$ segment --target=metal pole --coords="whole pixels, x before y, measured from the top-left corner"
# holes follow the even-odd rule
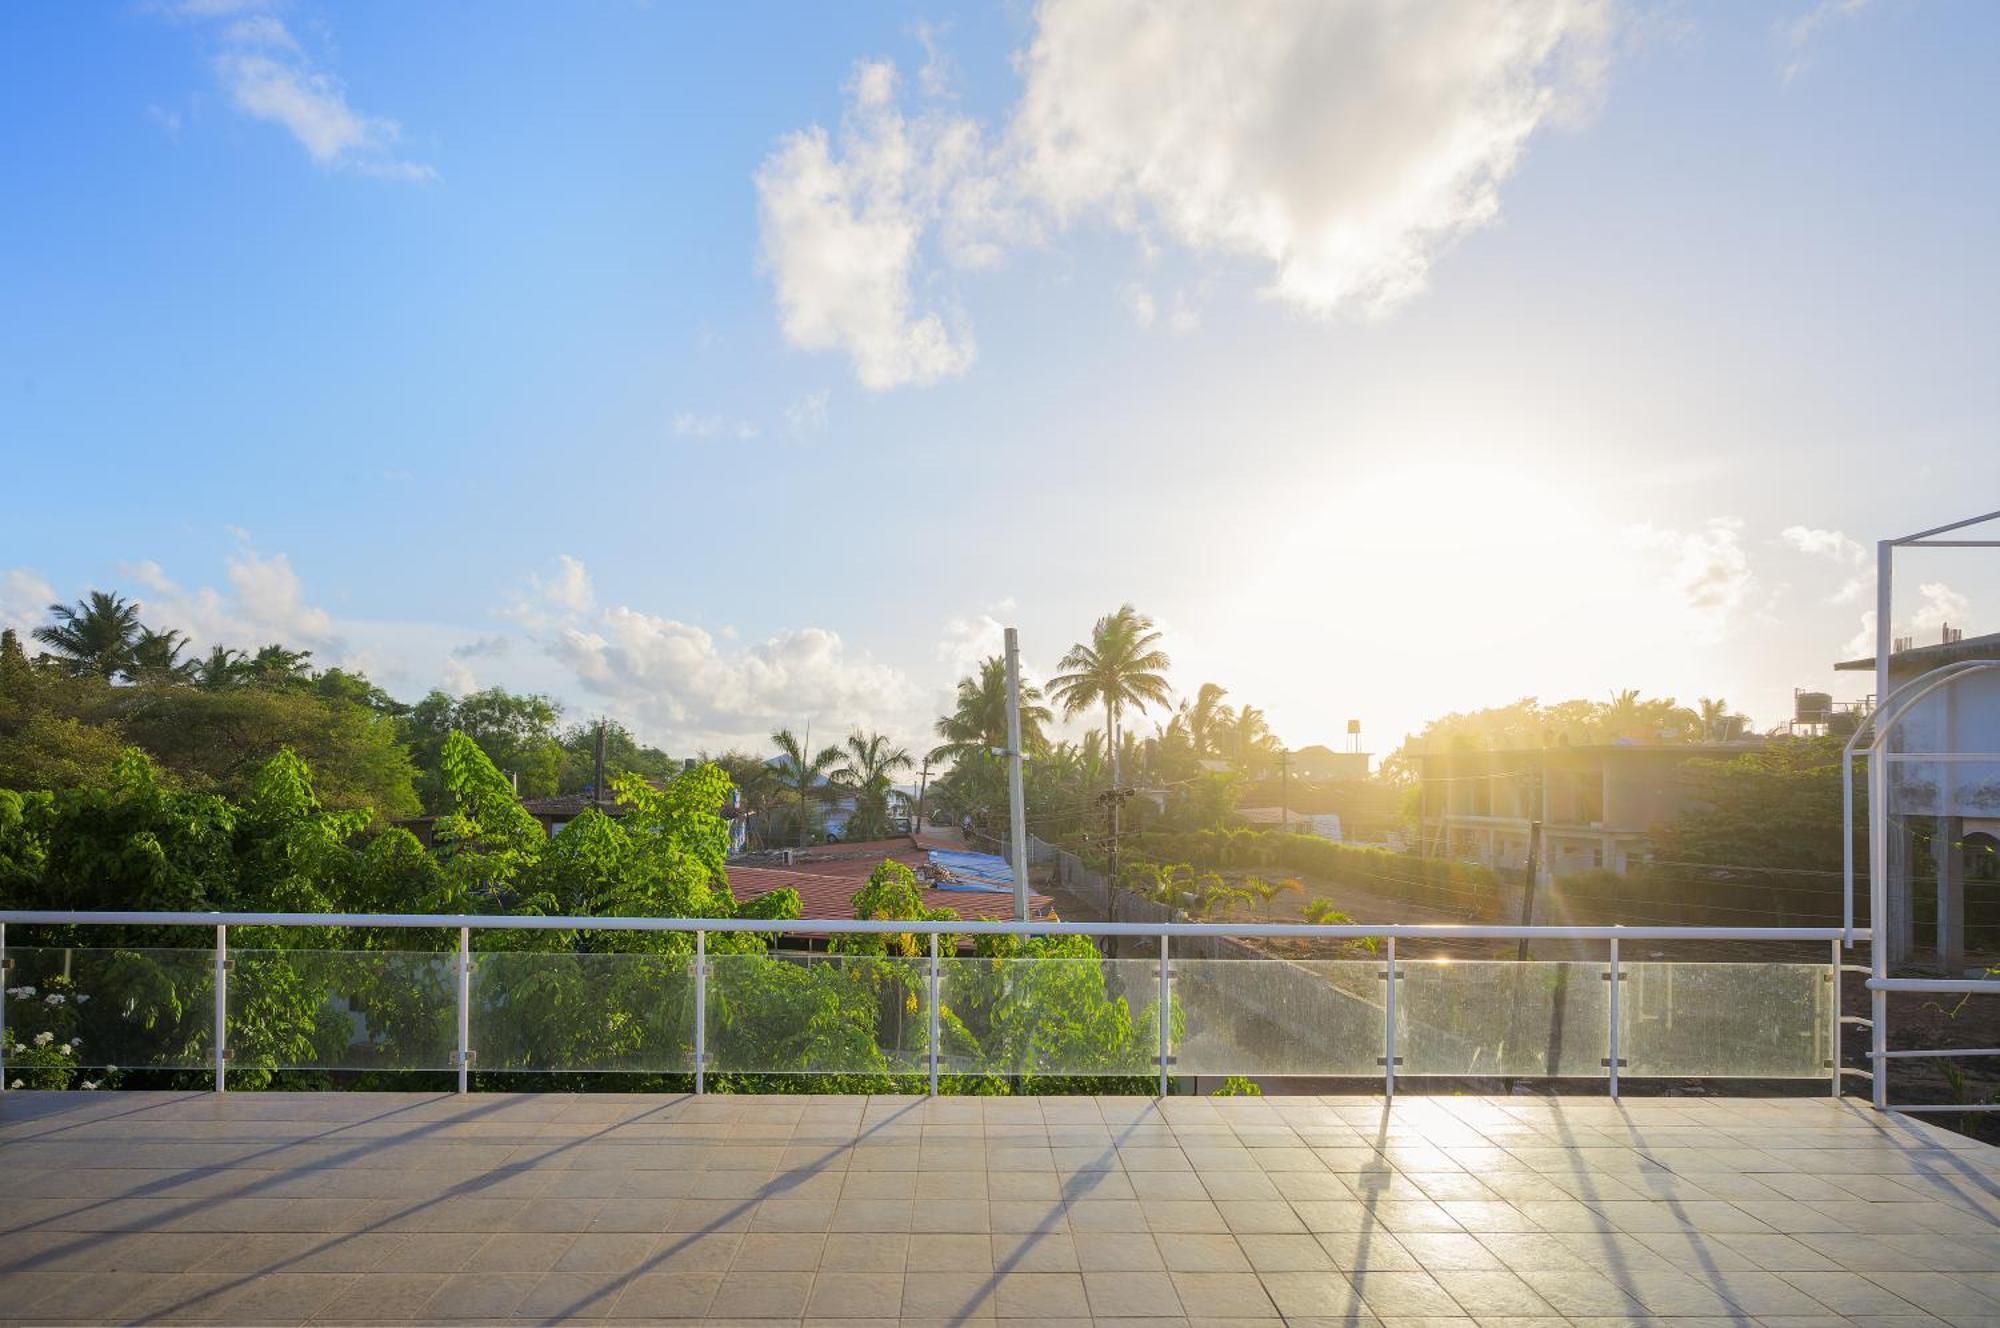
[[[1384,1068],[1385,1072],[1385,1097],[1393,1098],[1395,1090],[1396,998],[1396,938],[1391,936],[1386,939],[1385,1038]]]
[[[1893,638],[1892,612],[1893,600],[1893,563],[1894,541],[1882,540],[1877,545],[1877,592],[1876,615],[1875,706],[1879,709],[1889,698],[1890,655]],[[1881,924],[1879,919],[1871,919],[1871,926],[1879,931]]]
[[[929,937],[929,1038],[928,1061],[929,1095],[935,1098],[938,1094],[940,1016],[939,1003],[940,993],[939,936],[934,930]]]
[[[5,991],[9,969],[5,952],[5,940],[6,924],[0,921],[0,1093],[8,1090],[5,1069],[6,1046],[12,1040],[6,1024]]]
[[[706,998],[706,965],[705,932],[698,930],[695,934],[696,945],[695,966],[695,1022],[694,1037],[695,1091],[697,1095],[705,1094],[706,1032],[705,1028]]]
[[[457,990],[458,1066],[458,1092],[463,1095],[469,1091],[470,1032],[470,982],[471,960],[469,927],[460,927],[459,966]]]
[[[1618,1100],[1620,1089],[1620,997],[1621,993],[1620,946],[1618,938],[1609,939],[1608,1059],[1609,1081],[1609,1096],[1614,1100]]]
[[[1829,1033],[1831,1053],[1831,1066],[1829,1074],[1830,1095],[1837,1100],[1842,1096],[1842,1009],[1843,1001],[1842,944],[1837,940],[1831,943],[1830,968],[1831,994],[1829,1018]]]
[[[217,924],[216,929],[213,982],[214,1010],[213,1026],[214,1091],[219,1094],[225,1091],[226,1029],[227,1023],[227,979],[228,965],[227,936],[228,928],[226,924]]]
[[[1022,763],[1022,744],[1019,705],[1019,653],[1017,628],[1007,627],[1004,634],[1006,683],[1007,689],[1006,708],[1011,857],[1016,920],[1027,921],[1029,914],[1028,905],[1029,889]]]
[[[1169,936],[1162,932],[1159,942],[1159,1095],[1162,1099],[1168,1095],[1169,1061],[1170,1052],[1171,1000],[1169,958]]]
[[[1870,952],[1871,976],[1879,980],[1888,977],[1888,958],[1896,925],[1888,917],[1887,841],[1888,837],[1886,783],[1884,776],[1886,765],[1878,751],[1868,758],[1870,826]],[[1871,991],[1871,1093],[1873,1105],[1879,1110],[1887,1108],[1887,992],[1878,988]]]

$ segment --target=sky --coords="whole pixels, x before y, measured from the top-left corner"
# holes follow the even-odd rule
[[[1812,0],[1754,5],[1584,0],[1189,3],[428,5],[164,0],[0,9],[0,625],[28,628],[93,587],[121,591],[204,646],[281,640],[368,673],[403,698],[496,685],[551,693],[577,721],[606,713],[674,753],[755,745],[774,727],[877,728],[919,746],[957,678],[1018,625],[1031,677],[1127,600],[1158,621],[1182,691],[1212,680],[1265,711],[1285,742],[1341,744],[1350,717],[1379,754],[1437,715],[1530,697],[1725,696],[1762,728],[1787,718],[1794,686],[1859,695],[1868,679],[1829,666],[1872,647],[1873,542],[2000,507],[2000,248],[2000,9],[1945,0]],[[2000,555],[1926,550],[1898,562],[1896,632],[2000,631]]]

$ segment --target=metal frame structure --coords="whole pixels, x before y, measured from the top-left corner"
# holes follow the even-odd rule
[[[2000,1049],[1890,1051],[1888,1044],[1887,995],[1896,991],[1975,995],[2000,994],[2000,982],[1964,978],[1926,979],[1894,978],[1889,975],[1893,931],[1887,920],[1889,914],[1888,827],[1888,766],[1903,761],[2000,760],[2000,753],[1894,752],[1884,749],[1892,733],[1916,704],[1967,676],[2000,669],[2000,660],[1961,660],[1929,671],[1890,693],[1889,683],[1893,641],[1893,585],[1895,552],[1905,548],[2000,548],[1999,539],[1939,539],[1941,535],[2000,520],[1999,510],[1877,543],[1875,711],[1846,744],[1843,756],[1843,922],[1847,946],[1862,934],[1853,927],[1855,883],[1852,764],[1857,755],[1866,760],[1869,819],[1870,966],[1866,986],[1870,993],[1871,1095],[1875,1108],[1917,1113],[1934,1113],[2000,1110],[2000,1104],[1888,1104],[1887,1063],[1897,1059],[2000,1055]]]
[[[1136,937],[1158,940],[1159,1021],[1158,1041],[1159,1094],[1167,1096],[1172,1065],[1170,944],[1174,938],[1307,938],[1333,941],[1377,938],[1384,942],[1385,973],[1383,1079],[1385,1096],[1396,1094],[1398,940],[1591,940],[1608,942],[1610,1096],[1619,1095],[1620,940],[1828,941],[1837,986],[1842,942],[1870,938],[1867,929],[1822,927],[1548,926],[1430,924],[1140,923],[806,919],[618,918],[547,916],[0,910],[0,962],[5,960],[6,924],[45,926],[213,927],[215,938],[215,1092],[226,1087],[228,932],[231,927],[458,929],[456,967],[458,1092],[468,1092],[477,1050],[470,1045],[470,978],[474,964],[472,933],[485,930],[692,932],[695,942],[694,1091],[706,1092],[706,936],[713,931],[813,936],[868,934],[924,935],[928,937],[928,1092],[938,1094],[940,938],[978,935]],[[1841,1089],[1839,999],[1833,1001],[1830,1090],[1838,1098]]]

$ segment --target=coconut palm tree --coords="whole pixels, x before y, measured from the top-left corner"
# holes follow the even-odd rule
[[[55,622],[34,630],[34,638],[52,649],[61,666],[76,677],[95,676],[109,680],[127,672],[131,668],[133,648],[142,631],[138,605],[117,595],[95,590],[74,606],[50,605]]]
[[[132,644],[126,676],[134,682],[183,683],[193,680],[197,662],[179,658],[188,646],[188,639],[176,629],[161,631],[142,626],[139,635]]]
[[[832,774],[833,782],[855,799],[855,810],[848,823],[847,837],[858,839],[881,838],[889,833],[889,813],[894,794],[893,775],[898,771],[910,769],[914,763],[907,749],[891,745],[889,739],[879,733],[866,735],[857,729],[846,741],[842,764]]]
[[[1200,686],[1191,705],[1184,702],[1183,709],[1189,737],[1197,757],[1216,755],[1221,733],[1228,728],[1233,718],[1232,708],[1221,703],[1228,693],[1224,687],[1208,681]]]
[[[1170,657],[1158,647],[1161,637],[1152,620],[1127,604],[1096,621],[1089,643],[1075,643],[1058,664],[1065,671],[1050,680],[1050,694],[1070,716],[1096,706],[1103,706],[1113,785],[1119,784],[1121,769],[1120,717],[1127,708],[1144,712],[1149,704],[1169,705],[1171,692],[1163,672],[1171,666]]]
[[[933,761],[958,761],[1006,747],[1007,734],[1005,661],[999,657],[990,657],[980,662],[978,676],[959,679],[954,711],[936,720],[935,733],[944,741],[928,754]],[[1023,750],[1033,754],[1046,746],[1044,728],[1054,717],[1043,702],[1042,690],[1023,680],[1020,687],[1019,708]]]
[[[206,690],[222,690],[242,682],[246,657],[244,652],[215,644],[206,657],[192,663],[191,676],[196,685]]]
[[[797,847],[807,846],[812,826],[812,805],[826,798],[830,790],[829,775],[843,760],[842,749],[836,746],[828,746],[809,756],[806,745],[788,729],[778,729],[771,734],[771,742],[778,748],[777,782],[790,800],[795,800],[798,816]]]
[[[1748,717],[1733,712],[1725,698],[1713,698],[1703,697],[1697,702],[1701,735],[1705,741],[1716,742],[1735,741],[1743,736],[1749,725]]]

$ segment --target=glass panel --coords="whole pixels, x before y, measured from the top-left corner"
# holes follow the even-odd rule
[[[946,1073],[1072,1075],[1156,1075],[1158,1071],[1158,961],[1139,959],[1046,958],[1014,959],[954,958],[941,960],[941,1070]]]
[[[927,959],[784,953],[768,955],[721,955],[708,958],[706,1031],[709,1069],[719,1072],[836,1074],[925,1073],[928,1065]]]
[[[474,1068],[483,1071],[682,1073],[693,1071],[694,959],[689,955],[474,952],[470,1038]]]
[[[1398,1073],[1414,1075],[1559,1077],[1608,1077],[1609,1007],[1607,964],[1596,962],[1533,962],[1422,960],[1399,962],[1397,1053],[1402,1059]]]
[[[456,953],[416,951],[232,950],[228,989],[231,1068],[375,1070],[432,1070],[453,1068],[456,1045]]]
[[[1175,960],[1171,962],[1172,995],[1181,1032],[1175,1047],[1175,1072],[1190,1075],[1380,1076],[1385,1032],[1382,960],[1294,961],[1276,960]]]
[[[1621,998],[1621,1052],[1626,1076],[1814,1078],[1826,1076],[1831,992],[1826,964],[1631,963],[1620,966],[1627,976]]]
[[[211,949],[7,947],[15,966],[7,975],[7,1039],[28,1044],[42,1033],[51,1034],[50,1045],[78,1040],[71,1051],[81,1066],[99,1069],[173,1068],[204,1069],[212,1067],[214,953]]]

